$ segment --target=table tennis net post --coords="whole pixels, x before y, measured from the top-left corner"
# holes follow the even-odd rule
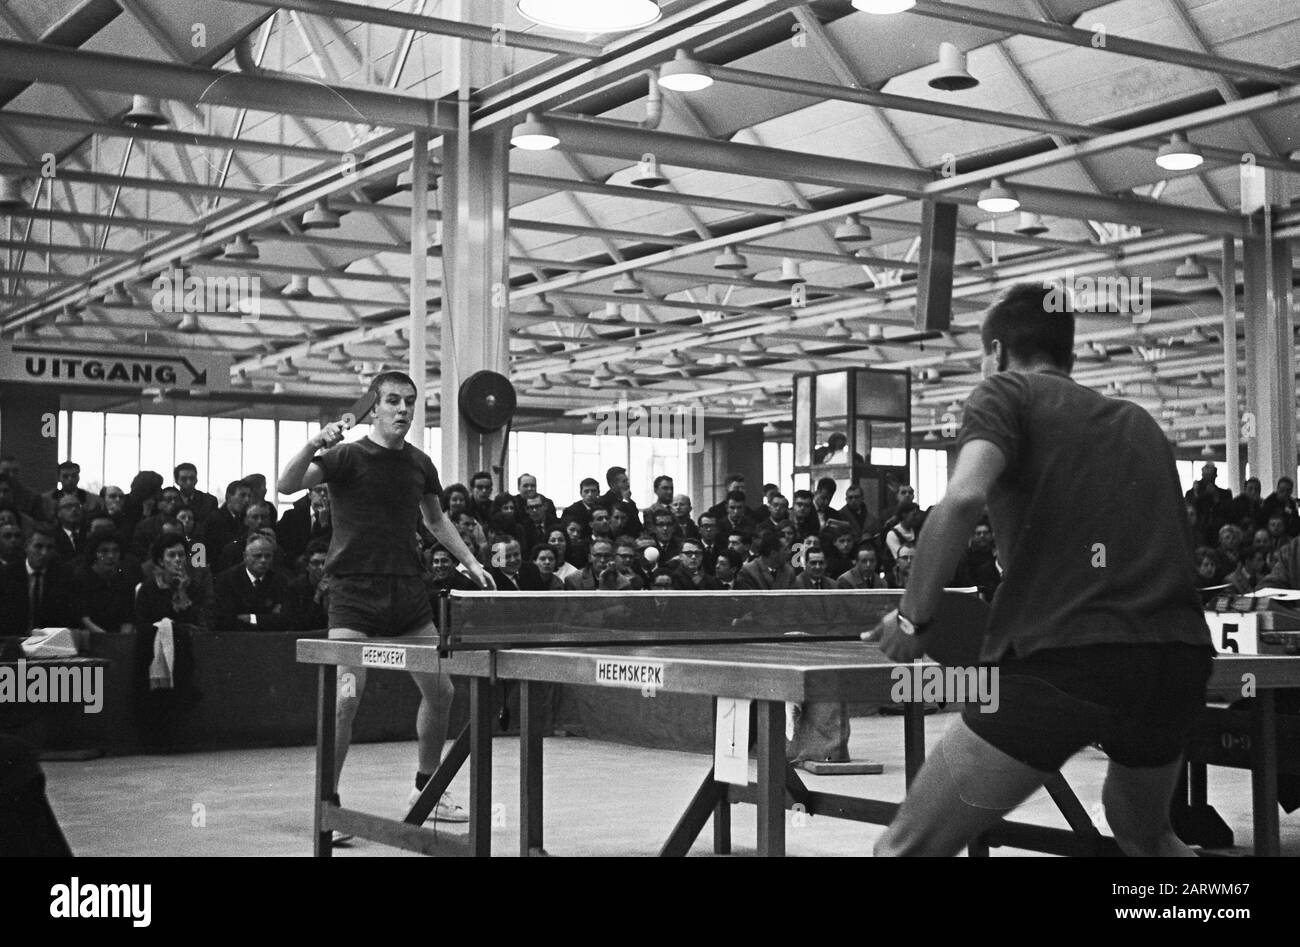
[[[883,616],[898,605],[902,590],[824,590],[688,592],[683,591],[499,592],[463,592],[454,590],[443,593],[438,604],[439,647],[446,653],[458,649],[638,643],[752,642],[796,637],[851,641],[874,628]]]

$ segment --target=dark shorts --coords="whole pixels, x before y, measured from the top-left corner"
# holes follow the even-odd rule
[[[361,632],[371,637],[394,637],[416,633],[429,627],[433,619],[428,589],[420,577],[383,575],[358,574],[330,577],[328,600],[328,620],[330,629],[345,628]]]
[[[976,734],[1017,760],[1045,772],[1055,772],[1080,749],[1096,742],[1116,764],[1134,768],[1158,767],[1178,760],[1192,727],[1205,709],[1206,687],[1214,652],[1203,646],[1171,643],[1144,645],[1103,645],[1045,650],[1023,658],[1008,655],[998,667],[999,708],[993,713],[981,713],[977,704],[967,704],[962,719]]]

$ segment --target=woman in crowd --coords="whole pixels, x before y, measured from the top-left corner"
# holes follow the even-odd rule
[[[468,490],[463,484],[455,483],[445,489],[442,496],[442,505],[450,520],[454,523],[458,514],[470,510],[470,498]]]
[[[530,558],[540,573],[544,590],[549,591],[562,591],[564,587],[564,582],[557,573],[557,566],[559,559],[557,549],[550,545],[537,545],[530,552]]]
[[[579,521],[572,519],[566,519],[560,525],[565,535],[567,542],[567,552],[564,559],[578,570],[585,569],[589,561],[588,555],[589,539],[587,528]]]
[[[549,531],[547,544],[555,551],[557,561],[555,572],[562,585],[569,577],[578,575],[581,570],[567,559],[568,542],[565,530],[557,527]]]
[[[515,516],[515,498],[507,493],[499,493],[493,500],[489,524],[490,532],[501,538],[507,538],[522,543],[522,529]]]
[[[77,581],[83,608],[83,626],[91,631],[103,633],[129,632],[134,629],[134,602],[136,581],[123,567],[123,552],[120,538],[113,532],[94,532],[87,544],[87,560],[77,571]]]

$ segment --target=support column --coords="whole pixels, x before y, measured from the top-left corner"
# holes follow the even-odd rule
[[[412,200],[410,218],[410,241],[411,245],[409,294],[410,316],[408,331],[408,374],[416,381],[421,393],[415,408],[415,415],[408,433],[408,441],[423,451],[426,420],[426,402],[429,395],[426,376],[427,340],[428,254],[429,235],[428,220],[429,190],[428,133],[418,129],[412,136]]]
[[[1245,341],[1247,369],[1246,415],[1242,418],[1247,432],[1248,458],[1254,474],[1260,478],[1264,495],[1271,492],[1279,476],[1296,476],[1296,405],[1291,246],[1288,240],[1271,239],[1267,234],[1272,222],[1266,207],[1263,219],[1265,236],[1253,236],[1243,239]]]
[[[444,482],[465,481],[474,471],[489,469],[501,458],[502,433],[482,436],[465,425],[458,409],[458,391],[463,380],[480,369],[508,374],[509,275],[507,242],[508,204],[509,129],[470,132],[471,94],[492,82],[495,58],[504,51],[493,46],[448,39],[444,44],[444,87],[453,83],[458,105],[458,130],[443,140],[443,306],[441,326],[441,386],[442,470]],[[457,0],[443,5],[441,16],[491,26],[494,5]]]
[[[1226,476],[1226,486],[1236,495],[1244,492],[1244,476],[1242,472],[1240,445],[1240,416],[1238,388],[1238,351],[1236,335],[1236,316],[1238,300],[1236,289],[1236,248],[1234,238],[1228,237],[1223,240],[1222,266],[1220,284],[1223,308],[1224,401]]]
[[[43,492],[55,486],[57,481],[57,466],[64,458],[58,456],[58,438],[45,436],[48,417],[57,418],[60,407],[59,391],[53,386],[6,384],[0,388],[0,454],[13,455],[20,465],[20,478],[23,485],[33,492]]]

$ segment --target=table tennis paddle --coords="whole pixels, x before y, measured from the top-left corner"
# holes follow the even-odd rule
[[[972,667],[977,665],[990,613],[989,605],[974,591],[945,589],[932,622],[925,630],[922,639],[927,657],[946,667]]]
[[[345,431],[350,429],[365,420],[373,410],[379,398],[379,392],[373,389],[367,389],[350,407],[346,412],[341,415],[339,422]]]

